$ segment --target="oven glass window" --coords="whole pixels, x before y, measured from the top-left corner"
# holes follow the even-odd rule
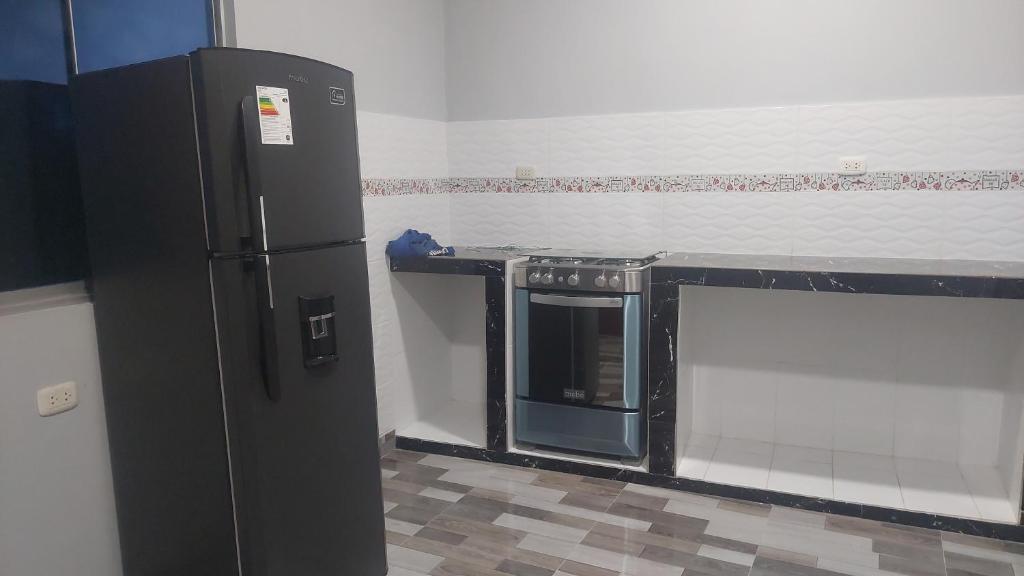
[[[537,401],[602,405],[612,407],[624,407],[624,325],[622,308],[594,307],[546,304],[529,302],[529,398]]]

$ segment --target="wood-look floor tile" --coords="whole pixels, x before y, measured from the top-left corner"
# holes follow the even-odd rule
[[[626,486],[626,483],[621,481],[609,479],[597,478],[585,476],[581,476],[581,482],[603,486],[609,488],[621,490]]]
[[[742,565],[689,553],[648,545],[644,549],[639,557],[660,563],[681,567],[688,571],[694,571],[706,574],[713,574],[723,576],[746,576],[749,570],[748,566]]]
[[[758,556],[750,570],[749,576],[841,576],[842,573],[799,564],[791,563],[762,556]]]
[[[668,502],[667,498],[646,495],[628,491],[622,491],[616,499],[614,503],[619,503],[649,510],[663,511]]]
[[[736,500],[722,499],[718,505],[720,509],[743,513],[761,517],[768,517],[771,511],[772,506],[768,504],[740,501]]]
[[[411,494],[395,490],[388,488],[384,488],[383,492],[384,500],[390,502],[401,505],[412,506],[422,509],[431,511],[438,513],[453,505],[449,502],[416,494]]]
[[[417,532],[414,536],[424,538],[457,546],[467,539],[466,535],[451,532],[430,526],[426,526]]]
[[[449,471],[448,470],[416,463],[397,460],[383,459],[382,464],[383,468],[394,470],[398,472],[424,479],[433,478],[437,478]]]
[[[1013,576],[1014,565],[1024,566],[1024,544],[993,540],[895,524],[705,496],[562,473],[396,451],[381,459],[389,553],[396,553],[395,574],[428,574],[439,576],[631,576],[776,576],[875,576],[899,574],[907,576]]]
[[[613,498],[621,492],[621,487],[584,482],[585,477],[555,472],[542,471],[531,484],[563,491]]]
[[[507,559],[497,566],[497,571],[515,576],[550,576],[555,572],[552,570],[523,563],[513,560]]]
[[[818,560],[816,556],[775,548],[768,546],[758,546],[756,555],[770,559],[810,567],[815,567]]]
[[[493,569],[505,558],[501,555],[492,554],[486,551],[466,546],[457,546],[434,540],[413,536],[403,543],[402,547],[460,562],[488,569]]]
[[[493,569],[484,568],[478,565],[467,563],[452,559],[446,559],[430,572],[430,576],[508,576]]]
[[[975,557],[946,551],[945,555],[947,574],[951,576],[1014,576],[1014,570],[1011,564],[994,560]]]
[[[469,493],[473,488],[473,487],[461,484],[436,479],[423,482],[425,486],[447,491],[451,492],[464,493],[462,494]]]
[[[879,553],[878,564],[879,569],[909,576],[943,576],[946,572],[946,566],[941,555],[937,557],[927,556],[908,557],[904,556],[893,556]]]
[[[526,536],[527,532],[494,525],[489,521],[485,522],[452,516],[446,512],[433,519],[429,524],[432,527],[475,538],[486,538],[498,545],[507,546],[514,546]]]
[[[488,488],[472,487],[468,493],[469,494],[481,498],[485,498],[499,501],[510,502],[517,496],[509,492],[487,489]]]
[[[758,545],[750,543],[707,534],[701,534],[696,540],[700,543],[745,554],[753,555],[757,553]]]
[[[610,570],[616,570],[632,576],[681,576],[683,567],[657,561],[646,558],[613,552],[584,545],[580,545],[574,551],[570,559],[579,562],[589,564]]]
[[[388,453],[387,458],[398,461],[402,461],[414,463],[418,462],[428,455],[419,452],[415,452],[399,449],[393,449]]]
[[[482,551],[499,554],[504,558],[554,571],[562,564],[563,558],[556,555],[552,555],[522,547],[522,543],[509,545],[501,545],[492,540],[472,537],[467,539],[462,545],[478,548]],[[532,536],[528,534],[523,540]]]
[[[626,538],[619,538],[599,532],[591,530],[584,538],[581,543],[586,545],[611,551],[630,555],[639,556],[644,548],[644,544],[639,542],[631,541]]]
[[[404,492],[410,494],[418,494],[427,486],[416,482],[412,482],[408,480],[408,476],[404,476],[399,472],[396,476],[382,481],[382,488],[389,490]]]
[[[604,535],[627,542],[648,545],[652,545],[687,553],[696,554],[702,544],[695,541],[663,535],[647,531],[636,530],[624,527],[601,523],[597,523],[591,532]]]
[[[387,544],[400,545],[411,536],[388,530],[386,530],[385,533]]]
[[[588,530],[570,527],[541,520],[505,513],[493,522],[497,525],[525,531],[530,533],[571,542],[580,542],[586,534]]]
[[[605,512],[615,500],[617,496],[600,496],[578,492],[569,492],[559,503],[571,506],[587,509],[598,512]]]
[[[563,513],[559,512],[547,511],[547,514],[542,519],[546,521],[564,525],[570,527],[588,530],[597,522],[592,519],[583,518],[569,513]]]
[[[941,543],[937,542],[933,544],[910,544],[887,539],[874,539],[872,545],[872,550],[877,553],[886,555],[918,560],[943,562],[943,549]]]
[[[439,564],[444,560],[443,556],[433,554],[416,550],[402,546],[387,545],[387,556],[389,565],[401,567],[414,571],[424,573],[428,572]]]
[[[667,524],[653,523],[649,530],[652,533],[684,540],[697,541],[704,532],[704,528],[699,524],[690,525],[682,524]],[[706,526],[707,521],[703,521]]]
[[[979,549],[1003,552],[1020,556],[1023,563],[1024,561],[1024,543],[998,540],[963,534],[944,532],[940,535],[944,543],[952,543]]]
[[[826,521],[826,514],[781,506],[773,506],[768,517],[774,521],[800,525],[823,529]]]
[[[836,532],[877,540],[883,539],[904,544],[924,546],[940,544],[941,536],[938,531],[892,524],[865,519],[841,516],[829,515],[826,518],[825,531]]]
[[[438,512],[405,505],[399,505],[388,512],[384,517],[424,526],[437,516]]]
[[[423,496],[454,503],[462,499],[465,495],[464,493],[454,492],[428,486],[424,488],[418,493]]]
[[[620,576],[619,572],[613,571],[598,567],[569,560],[566,560],[559,569],[559,573],[570,574],[574,576]]]
[[[577,545],[575,542],[566,541],[532,534],[528,534],[515,546],[520,549],[544,555],[566,559],[570,557]]]
[[[616,502],[609,509],[609,513],[619,516],[647,521],[660,528],[659,533],[667,535],[694,536],[703,532],[709,522],[705,519],[693,518],[662,511],[656,511]],[[650,531],[655,531],[653,525]]]

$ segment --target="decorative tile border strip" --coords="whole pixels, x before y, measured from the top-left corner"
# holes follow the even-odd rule
[[[988,170],[982,171],[909,172],[873,172],[858,176],[846,176],[834,173],[793,173],[771,174],[705,175],[570,177],[539,178],[533,181],[520,181],[510,178],[387,179],[369,179],[363,181],[363,196],[388,196],[412,194],[469,193],[617,193],[734,192],[810,192],[932,190],[937,191],[1006,190],[1024,190],[1024,170]]]
[[[362,195],[373,197],[407,195],[438,194],[448,193],[450,188],[449,179],[439,178],[411,179],[389,178],[391,179],[365,179],[361,181]]]

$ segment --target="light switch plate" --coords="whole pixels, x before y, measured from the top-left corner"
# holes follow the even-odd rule
[[[516,180],[536,180],[536,169],[532,166],[516,166]]]
[[[37,408],[40,416],[49,416],[61,413],[70,410],[78,405],[77,385],[74,381],[70,381],[59,384],[39,389],[37,392]]]
[[[849,157],[841,157],[839,161],[839,173],[843,175],[861,175],[866,173],[866,159],[861,156],[851,156]]]

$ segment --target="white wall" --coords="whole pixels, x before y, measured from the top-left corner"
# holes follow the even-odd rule
[[[82,303],[0,316],[0,575],[47,576],[66,574],[85,576],[114,576],[122,574],[94,326],[91,304]],[[43,418],[36,411],[36,389],[70,380],[78,383],[79,406],[64,414]]]
[[[235,24],[239,47],[283,51],[322,60],[353,71],[355,78],[361,169],[363,179],[406,178],[442,178],[447,176],[444,0],[348,0],[336,2],[301,0],[284,4],[267,0],[235,0]],[[445,242],[450,241],[448,195],[406,195],[364,198],[364,203],[373,326],[379,425],[382,434],[395,428],[394,381],[408,382],[408,372],[396,369],[406,364],[391,276],[384,257],[385,244],[409,227],[429,231]]]
[[[765,106],[926,97],[1024,93],[1024,68],[1020,64],[1024,43],[1018,24],[1024,19],[1024,4],[1016,0],[871,0],[849,1],[789,0],[449,0],[446,5],[447,97],[450,120],[506,119],[706,108]]]
[[[1024,177],[1024,96],[885,101],[863,103],[448,123],[447,143],[451,177],[510,177],[518,163],[535,166],[540,176],[595,177],[696,174],[817,174],[834,171],[841,155],[863,155],[870,171],[939,171],[1015,169],[1017,179]],[[1024,260],[1024,196],[1020,189],[984,190],[924,189],[787,192],[472,193],[451,195],[453,241],[464,244],[518,244],[577,248],[892,257]]]
[[[235,0],[235,25],[239,47],[280,51],[318,59],[351,70],[355,76],[356,99],[359,110],[443,121],[446,117],[444,41],[444,12],[442,0],[347,0],[343,1],[305,0],[278,2],[267,0]]]

